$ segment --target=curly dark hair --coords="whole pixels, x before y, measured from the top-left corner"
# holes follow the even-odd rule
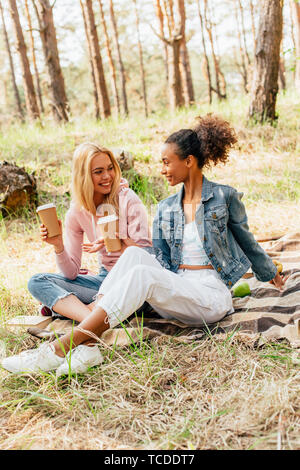
[[[237,141],[235,130],[231,126],[226,120],[214,115],[209,114],[203,117],[197,117],[197,125],[192,129],[182,129],[172,134],[166,139],[165,143],[174,143],[177,147],[177,153],[180,159],[186,159],[190,154],[197,158],[199,168],[207,167],[212,164],[225,163],[229,156],[229,150]]]

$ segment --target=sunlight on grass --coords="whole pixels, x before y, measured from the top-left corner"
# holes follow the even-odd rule
[[[142,319],[133,335],[127,324],[123,325],[131,344],[126,347],[98,345],[105,360],[101,366],[92,368],[84,375],[69,375],[56,380],[55,373],[15,376],[0,368],[0,449],[276,449],[279,430],[283,449],[299,449],[300,421],[296,412],[300,405],[299,383],[300,375],[298,355],[285,342],[265,344],[256,348],[243,341],[236,330],[218,338],[208,332],[202,339],[188,344],[180,343],[179,338],[146,338]],[[49,120],[40,125],[14,125],[0,132],[0,153],[3,160],[13,161],[34,173],[38,181],[40,203],[55,201],[62,220],[70,203],[70,167],[74,147],[87,140],[96,141],[108,147],[122,148],[134,153],[136,166],[124,175],[148,208],[178,188],[169,189],[160,175],[160,147],[171,131],[193,126],[195,117],[211,111],[223,116],[235,126],[239,141],[227,165],[211,168],[205,174],[215,181],[233,186],[243,192],[251,229],[256,234],[283,234],[289,231],[300,231],[299,207],[300,191],[299,127],[299,98],[294,90],[278,96],[279,119],[275,126],[246,126],[248,96],[233,98],[229,101],[214,102],[212,107],[202,104],[170,114],[166,109],[145,117],[112,118],[104,122],[80,117],[58,127]],[[25,210],[17,217],[0,218],[0,254],[1,260],[0,291],[0,357],[38,346],[40,341],[23,330],[9,330],[6,323],[13,315],[36,315],[38,304],[27,291],[27,281],[36,272],[56,272],[53,249],[40,242],[38,232],[39,222],[35,213]],[[97,272],[97,257],[84,254],[81,265]]]

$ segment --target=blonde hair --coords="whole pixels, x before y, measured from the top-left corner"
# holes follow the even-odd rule
[[[119,212],[119,206],[118,193],[121,177],[121,171],[118,162],[111,151],[94,143],[86,142],[78,146],[73,154],[72,173],[72,184],[71,188],[72,195],[72,199],[78,206],[82,207],[89,212],[95,215],[96,213],[96,207],[94,203],[94,187],[91,172],[91,166],[93,158],[101,153],[108,155],[114,168],[115,176],[112,186],[111,192],[105,196],[103,203],[111,205],[114,207],[117,213]]]

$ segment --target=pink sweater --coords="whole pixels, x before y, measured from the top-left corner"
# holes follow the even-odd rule
[[[64,276],[70,279],[75,279],[79,273],[81,267],[82,249],[82,245],[85,233],[89,241],[92,242],[98,237],[95,230],[96,224],[96,220],[93,215],[84,209],[80,209],[73,202],[66,214],[64,234],[64,251],[56,255],[56,260],[57,266]],[[126,180],[122,178],[119,193],[119,234],[120,238],[130,238],[141,247],[148,247],[152,245],[150,232],[149,230],[147,213],[144,205],[134,191],[129,188]],[[109,271],[120,257],[121,252],[107,253],[104,246],[99,252],[99,260],[104,267]]]

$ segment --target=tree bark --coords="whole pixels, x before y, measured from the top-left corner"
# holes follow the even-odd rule
[[[25,43],[17,7],[16,0],[9,0],[10,7],[10,11],[14,28],[16,39],[16,43],[21,63],[23,83],[25,96],[26,108],[29,118],[33,120],[34,119],[39,118],[39,111],[37,103],[33,80],[27,55],[27,48]]]
[[[280,52],[279,73],[279,85],[282,90],[286,90],[286,84],[285,65],[283,47],[283,37],[281,41]]]
[[[147,93],[146,88],[145,73],[143,57],[143,51],[141,42],[140,31],[140,24],[138,11],[136,1],[137,0],[133,0],[135,12],[136,20],[136,24],[137,34],[139,53],[140,65],[140,69],[142,85],[143,96],[144,108],[145,116],[148,117],[148,112]]]
[[[188,51],[186,42],[185,29],[186,17],[184,0],[177,0],[177,6],[179,14],[181,18],[182,30],[182,38],[180,52],[180,63],[182,82],[185,105],[188,106],[194,103],[195,101],[194,89],[193,84],[190,63]]]
[[[212,54],[215,70],[216,89],[212,88],[216,93],[219,99],[226,99],[226,84],[224,76],[220,68],[218,59],[215,52],[214,42],[212,28],[212,23],[210,19],[207,15],[208,9],[207,0],[204,0],[204,13],[205,25],[208,35],[210,41]]]
[[[174,5],[173,0],[163,0],[163,6],[164,14],[167,20],[167,24],[169,33],[169,36],[171,36],[173,31],[175,27],[174,10]]]
[[[264,0],[261,10],[259,24],[256,50],[255,54],[254,69],[253,84],[251,92],[251,101],[249,111],[249,117],[256,122],[273,121],[277,118],[276,113],[276,101],[278,90],[278,79],[280,56],[280,46],[282,35],[282,6],[283,8],[282,0]]]
[[[119,40],[117,25],[115,17],[114,9],[113,0],[110,0],[109,5],[111,22],[114,35],[115,45],[117,53],[118,62],[121,79],[122,97],[124,113],[127,115],[129,114],[127,97],[126,86],[126,80],[125,71],[122,59],[120,47]]]
[[[291,0],[291,10],[293,21],[295,34],[295,38],[296,60],[295,81],[295,85],[299,90],[300,86],[300,3],[295,1],[296,0]]]
[[[169,75],[170,97],[170,101],[171,109],[174,110],[178,107],[182,107],[184,104],[182,89],[180,69],[179,63],[180,57],[181,35],[177,34],[174,34],[169,48]]]
[[[48,84],[51,101],[52,114],[55,120],[60,121],[68,121],[68,104],[63,75],[61,69],[57,44],[56,33],[53,18],[53,6],[51,6],[49,0],[37,0],[37,5],[33,0],[36,10],[40,27],[40,35],[43,47],[48,77]]]
[[[279,69],[279,80],[280,86],[282,90],[286,90],[286,84],[285,69],[285,65],[283,57],[280,58]]]
[[[100,119],[100,113],[99,100],[97,91],[95,75],[93,62],[92,60],[92,56],[91,39],[89,36],[86,14],[84,6],[82,0],[80,0],[80,2],[82,13],[87,43],[88,47],[89,59],[90,69],[93,85],[93,91],[94,103],[95,115],[96,119]]]
[[[34,174],[28,174],[24,169],[6,161],[0,162],[0,212],[3,216],[12,215],[17,215],[20,210],[26,206],[32,209],[36,207],[38,201],[38,197],[36,181]]]
[[[243,39],[244,51],[245,56],[247,65],[247,68],[250,64],[251,63],[250,58],[248,51],[246,39],[246,35],[244,17],[244,11],[243,7],[242,2],[241,0],[238,0],[239,10],[240,10],[241,22],[241,26]]]
[[[238,3],[237,5],[238,0],[235,0],[234,5],[234,11],[237,27],[237,34],[239,47],[241,64],[238,64],[240,69],[243,81],[243,84],[245,93],[249,93],[248,84],[248,67],[246,61],[246,56],[245,52],[243,48],[241,36],[240,26],[238,14]]]
[[[7,107],[8,103],[8,89],[7,91],[8,84],[8,80],[7,78],[3,76],[2,80],[0,83],[0,105],[2,108],[2,109]]]
[[[9,40],[5,23],[4,15],[2,5],[0,0],[0,8],[2,20],[5,42],[9,60],[11,74],[15,100],[18,112],[19,117],[22,119],[24,118],[24,115],[21,103],[18,87],[17,88],[15,73],[13,60],[10,47]]]
[[[108,34],[103,7],[102,0],[98,0],[100,9],[101,19],[103,29],[105,38],[106,47],[110,70],[111,76],[111,84],[113,92],[114,99],[115,105],[117,109],[117,113],[120,114],[120,100],[117,85],[116,71],[114,62],[110,45],[110,40]]]
[[[41,91],[39,74],[36,61],[35,46],[34,39],[32,31],[32,25],[30,13],[29,9],[28,0],[25,0],[25,11],[28,23],[29,35],[30,39],[31,53],[32,61],[35,73],[36,88],[39,102],[39,107],[40,113],[44,113],[44,109],[42,97],[42,93]]]
[[[92,0],[85,0],[85,7],[87,22],[88,32],[91,42],[92,59],[93,63],[98,97],[101,105],[101,114],[103,118],[108,118],[111,114],[111,110],[106,83],[102,61],[97,30],[95,22],[95,18],[93,9],[92,4]]]
[[[208,57],[207,52],[205,39],[204,32],[204,27],[203,16],[201,10],[200,4],[200,0],[197,0],[197,3],[199,16],[201,27],[201,36],[204,55],[203,73],[208,85],[209,104],[213,103],[212,102],[212,88],[211,77],[210,66]]]
[[[182,90],[182,86],[180,70],[180,51],[182,39],[182,18],[179,16],[177,24],[175,22],[173,0],[163,0],[163,13],[167,20],[169,36],[167,39],[165,36],[159,36],[162,41],[168,46],[168,66],[169,88],[169,101],[170,109],[173,110],[184,105],[184,100]]]
[[[255,12],[253,2],[252,0],[249,0],[250,7],[251,25],[252,34],[253,40],[253,44],[254,48],[253,49],[255,54],[256,46],[256,36],[255,19]]]
[[[160,0],[154,0],[154,6],[156,11],[156,15],[158,19],[159,23],[159,29],[161,38],[165,37],[164,36],[164,17],[160,2]],[[169,81],[168,64],[168,47],[165,41],[163,41],[163,49],[164,55],[163,55],[165,70],[166,82],[167,86]]]

